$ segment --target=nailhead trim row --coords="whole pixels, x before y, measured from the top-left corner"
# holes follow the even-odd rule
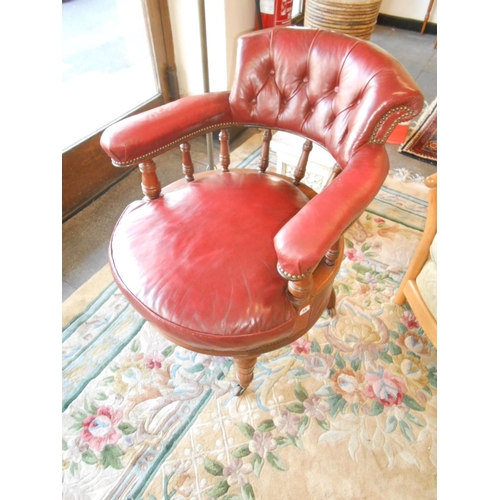
[[[280,274],[284,277],[289,280],[301,280],[307,277],[309,273],[305,273],[300,275],[292,275],[282,269],[279,263],[278,263],[277,267]]]
[[[397,125],[406,118],[412,116],[413,113],[411,109],[407,107],[402,106],[393,109],[384,114],[382,118],[376,125],[369,141],[369,144],[381,144],[385,143],[387,139]],[[125,162],[119,162],[112,160],[112,165],[119,167],[127,167],[137,165],[142,160],[154,157],[170,149],[175,146],[187,141],[192,138],[201,135],[205,132],[222,128],[237,126],[243,126],[244,124],[237,122],[225,122],[200,129],[190,134],[186,135],[147,154],[137,157],[132,160]],[[405,111],[405,113],[396,119],[382,139],[374,139],[383,125],[391,115],[401,111]]]
[[[141,160],[147,159],[158,155],[167,150],[188,140],[211,130],[217,130],[223,128],[237,126],[243,126],[244,124],[237,122],[227,122],[198,129],[197,131],[182,137],[177,140],[150,152],[150,153],[138,157],[134,159],[127,162],[119,162],[112,160],[112,165],[119,167],[126,167],[135,165],[141,162]]]
[[[384,114],[382,118],[375,127],[371,137],[368,144],[381,144],[385,143],[388,138],[397,125],[406,118],[412,116],[413,113],[411,109],[405,106],[401,106],[393,109]],[[391,115],[401,111],[405,111],[405,113],[399,117],[395,119],[395,120],[382,139],[375,139],[375,138],[383,124],[384,124]]]

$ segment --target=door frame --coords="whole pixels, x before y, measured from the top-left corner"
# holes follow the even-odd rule
[[[112,123],[108,123],[90,136],[62,152],[62,222],[66,221],[88,205],[131,172],[132,168],[119,168],[112,166],[110,158],[102,149],[100,145],[100,139],[103,131]],[[178,98],[178,90],[174,56],[173,41],[167,1],[155,0],[142,0],[142,4],[150,43],[151,56],[156,68],[158,80],[159,93],[146,102],[122,116],[116,118],[113,123],[122,119],[156,107]]]

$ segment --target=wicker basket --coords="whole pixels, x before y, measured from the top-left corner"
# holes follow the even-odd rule
[[[304,26],[312,28],[319,28],[342,32],[363,39],[369,40],[376,24],[382,0],[307,0],[305,7],[305,11]]]

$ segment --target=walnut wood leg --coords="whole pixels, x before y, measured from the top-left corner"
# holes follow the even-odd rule
[[[250,384],[253,379],[253,373],[255,364],[257,360],[257,355],[252,357],[234,357],[234,361],[236,365],[237,371],[237,376],[239,383],[240,388],[238,392],[237,391],[237,396],[241,395]]]
[[[312,149],[313,145],[311,140],[306,140],[303,146],[303,150],[293,174],[294,178],[293,183],[298,186],[305,175],[309,154]]]
[[[325,263],[330,266],[333,266],[337,264],[340,257],[340,239],[328,250],[325,256]],[[333,318],[336,314],[336,295],[332,286],[332,291],[327,307],[328,314]]]
[[[327,306],[327,310],[330,317],[334,317],[336,314],[336,295],[334,290],[332,287],[332,290],[330,298]]]

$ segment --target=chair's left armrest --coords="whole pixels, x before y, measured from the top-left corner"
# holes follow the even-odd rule
[[[300,276],[309,273],[321,260],[349,225],[360,216],[378,192],[388,174],[389,162],[384,145],[367,145],[354,155],[341,173],[326,189],[316,196],[282,227],[275,237],[274,243],[280,269],[289,275]]]
[[[428,208],[424,230],[416,250],[402,280],[395,298],[397,304],[402,305],[405,301],[405,289],[408,282],[416,279],[424,266],[429,256],[431,246],[437,231],[437,173],[435,173],[425,179],[425,184],[429,189]]]
[[[148,111],[129,117],[114,124],[105,130],[101,137],[101,146],[110,157],[115,166],[131,166],[136,165],[145,159],[156,156],[189,139],[219,127],[229,127],[232,123],[232,115],[229,103],[229,92],[216,92],[185,97]]]

